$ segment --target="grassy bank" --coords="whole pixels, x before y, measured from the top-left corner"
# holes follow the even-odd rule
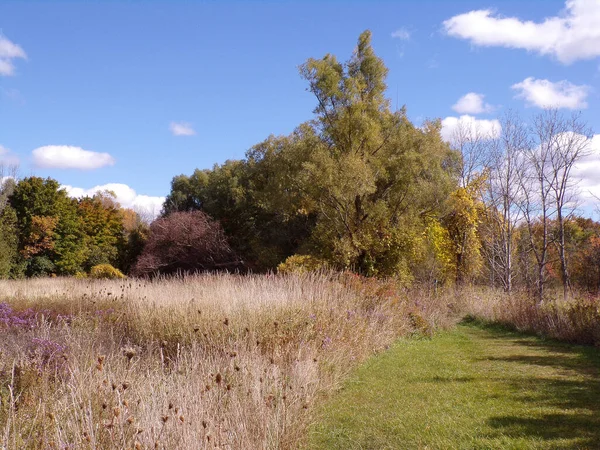
[[[400,340],[386,353],[370,360],[357,371],[333,399],[321,407],[318,422],[312,429],[310,448],[379,449],[477,449],[481,448],[530,449],[600,448],[600,353],[596,349],[546,341],[496,328],[461,325],[455,330],[442,333],[430,340]]]

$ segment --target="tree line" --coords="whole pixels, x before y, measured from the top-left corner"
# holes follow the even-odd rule
[[[386,95],[387,67],[372,49],[370,31],[361,34],[351,59],[341,63],[332,55],[307,60],[299,69],[316,101],[313,119],[298,126],[289,136],[271,136],[249,149],[244,158],[174,177],[160,217],[146,230],[105,194],[79,200],[69,199],[55,181],[30,178],[4,185],[0,244],[11,249],[0,263],[0,273],[35,275],[43,273],[71,274],[104,260],[136,275],[202,270],[246,270],[256,272],[326,267],[354,271],[366,276],[393,277],[404,283],[421,282],[441,284],[483,283],[504,289],[527,288],[543,300],[546,288],[561,286],[566,297],[573,286],[598,291],[600,284],[600,224],[577,215],[577,186],[572,172],[580,160],[589,154],[592,134],[579,115],[567,116],[553,109],[525,119],[512,112],[505,113],[495,134],[485,134],[473,127],[458,126],[450,143],[441,138],[441,121],[431,120],[418,127],[407,119],[406,109],[393,110]]]
[[[13,176],[0,176],[0,278],[14,278],[59,275],[85,275],[96,265],[109,264],[128,273],[140,254],[148,232],[148,227],[133,210],[119,207],[112,192],[100,192],[91,197],[76,199],[70,197],[57,181],[49,178],[29,177],[18,180]]]

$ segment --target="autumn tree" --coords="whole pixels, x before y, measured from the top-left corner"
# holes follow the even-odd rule
[[[34,275],[50,273],[67,274],[72,274],[80,270],[86,256],[86,248],[84,244],[84,233],[81,219],[78,214],[77,201],[69,197],[56,180],[36,177],[28,177],[19,181],[10,197],[10,204],[15,211],[18,223],[19,239],[19,251],[26,261],[28,267],[27,274]]]
[[[455,260],[456,281],[459,285],[475,276],[481,267],[482,263],[481,252],[481,242],[478,231],[482,218],[484,206],[480,196],[481,188],[487,177],[483,174],[473,179],[464,187],[460,187],[450,194],[448,202],[450,207],[449,213],[443,218],[450,240],[452,250]]]
[[[124,244],[124,225],[120,205],[116,202],[114,192],[100,192],[91,197],[84,197],[78,201],[78,213],[81,218],[86,249],[86,258],[82,266],[87,272],[94,266],[100,264],[110,264],[117,267],[119,259],[119,250]]]

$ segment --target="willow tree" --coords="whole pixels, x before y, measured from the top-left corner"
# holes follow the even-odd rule
[[[430,123],[420,130],[408,120],[404,109],[393,112],[386,96],[386,78],[388,71],[383,62],[373,51],[370,31],[360,34],[357,46],[350,60],[344,64],[329,54],[321,59],[310,59],[300,67],[301,74],[308,82],[308,89],[316,98],[315,118],[310,124],[317,139],[310,139],[310,149],[298,175],[303,195],[309,199],[318,218],[312,237],[313,247],[338,265],[352,267],[365,274],[407,274],[419,251],[418,244],[423,231],[423,218],[440,208],[453,183],[449,171],[454,155],[439,137],[439,123]]]

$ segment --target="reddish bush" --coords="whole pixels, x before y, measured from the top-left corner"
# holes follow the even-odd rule
[[[240,263],[228,244],[225,235],[219,222],[213,220],[203,212],[195,211],[191,212],[177,212],[153,222],[150,228],[149,236],[143,251],[132,270],[133,275],[142,276],[183,272],[191,272],[225,270],[234,270],[240,267]]]

